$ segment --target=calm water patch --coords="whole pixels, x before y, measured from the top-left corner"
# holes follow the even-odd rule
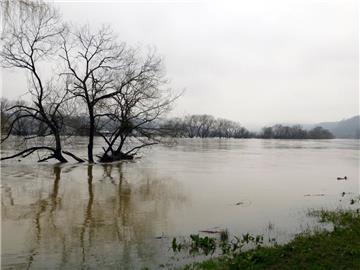
[[[2,269],[140,269],[146,266],[156,268],[163,263],[179,264],[170,248],[172,236],[178,237],[213,229],[228,229],[231,234],[235,235],[247,232],[267,235],[271,233],[280,242],[288,241],[295,233],[315,224],[305,215],[309,208],[326,208],[349,207],[351,194],[359,194],[359,140],[290,140],[180,139],[175,147],[157,146],[143,152],[143,157],[133,162],[122,162],[110,164],[37,164],[35,158],[19,162],[15,160],[3,162],[1,171],[2,209]],[[87,144],[85,138],[78,138],[71,146],[77,153],[86,156],[83,150]],[[11,145],[1,148],[2,156],[11,153]],[[336,177],[347,175],[348,181],[337,181]]]

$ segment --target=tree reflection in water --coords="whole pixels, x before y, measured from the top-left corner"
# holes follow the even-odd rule
[[[155,237],[168,230],[168,216],[170,212],[180,207],[186,202],[186,198],[179,183],[170,178],[158,178],[155,173],[148,170],[129,169],[126,162],[102,165],[98,164],[73,167],[54,165],[53,170],[53,183],[49,186],[49,181],[45,178],[40,182],[35,179],[32,184],[26,182],[27,188],[22,188],[21,182],[6,182],[7,190],[2,197],[2,221],[3,227],[2,234],[7,236],[3,241],[3,253],[2,266],[9,267],[35,269],[58,268],[95,269],[99,266],[116,269],[120,266],[125,269],[140,268],[144,265],[156,264],[156,258],[160,256],[163,250],[168,248],[166,240],[166,247],[162,247]],[[18,239],[18,242],[11,243],[11,248],[7,248],[7,243],[12,239]],[[86,175],[87,183],[83,181]]]

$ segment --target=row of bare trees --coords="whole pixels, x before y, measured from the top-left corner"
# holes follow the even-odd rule
[[[319,126],[308,130],[303,129],[300,125],[286,126],[278,124],[271,127],[264,127],[259,135],[259,137],[267,139],[331,139],[335,137],[330,131]]]
[[[201,138],[215,137],[222,138],[248,138],[256,136],[238,123],[233,121],[221,118],[216,119],[215,117],[205,114],[200,115],[188,115],[182,118],[175,118],[167,120],[161,125],[162,129],[167,130],[177,137],[185,137],[192,138],[196,137]]]
[[[171,132],[172,136],[179,137],[192,138],[196,137],[201,138],[215,137],[220,138],[253,138],[276,139],[330,139],[334,138],[333,134],[329,131],[321,127],[316,127],[307,131],[300,125],[287,126],[278,124],[270,127],[264,127],[261,131],[257,133],[249,131],[238,123],[233,121],[221,118],[217,119],[210,115],[204,114],[202,115],[188,115],[182,118],[174,118],[166,120],[161,126],[164,130]]]
[[[43,161],[53,158],[61,162],[67,162],[67,155],[80,162],[85,160],[65,150],[61,136],[68,127],[65,120],[70,115],[85,115],[87,119],[88,153],[87,158],[89,162],[94,162],[94,135],[101,135],[105,141],[104,152],[99,158],[104,162],[122,159],[131,159],[140,148],[157,143],[156,137],[161,131],[155,128],[151,123],[168,111],[176,98],[167,87],[162,60],[153,49],[145,53],[139,49],[130,47],[124,42],[119,42],[116,36],[109,27],[103,26],[95,30],[87,25],[80,27],[70,26],[63,22],[58,10],[52,6],[41,1],[3,0],[2,5],[4,23],[2,36],[1,67],[26,71],[28,78],[28,86],[24,91],[31,101],[21,101],[9,106],[2,104],[2,115],[6,113],[7,133],[2,135],[2,142],[6,141],[24,119],[35,122],[42,130],[34,136],[24,136],[24,141],[36,137],[51,137],[51,143],[44,143],[25,148],[11,156],[2,157],[2,160],[17,157],[25,157],[37,151],[45,151],[49,154],[39,161]],[[111,123],[111,130],[103,131],[103,123]]]

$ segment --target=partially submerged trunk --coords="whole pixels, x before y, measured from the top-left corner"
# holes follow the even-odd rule
[[[88,159],[89,163],[93,163],[94,162],[93,155],[93,146],[94,136],[93,132],[90,131],[89,139],[88,148]]]
[[[135,157],[138,151],[144,147],[152,146],[153,145],[158,144],[158,142],[156,141],[152,141],[144,142],[142,139],[140,145],[135,145],[131,148],[127,147],[125,147],[125,143],[127,139],[128,139],[131,132],[127,132],[127,134],[122,134],[118,133],[113,139],[112,137],[112,141],[108,140],[104,135],[103,137],[108,145],[107,144],[107,148],[103,147],[104,153],[100,156],[96,156],[99,157],[99,161],[104,163],[117,161],[124,160],[133,160]],[[116,147],[113,146],[118,138],[120,139],[119,145]]]
[[[66,158],[65,158],[63,154],[69,156],[75,160],[80,163],[84,162],[85,161],[74,154],[68,151],[64,151],[62,150],[61,139],[60,134],[58,130],[54,130],[54,135],[56,143],[56,148],[53,155],[53,158],[57,159],[60,162],[64,163],[68,162]]]
[[[113,151],[115,152],[110,152],[111,154],[108,152],[104,153],[100,158],[99,161],[105,163],[117,161],[124,160],[133,160],[135,155],[131,154],[127,154],[120,151],[120,152]]]
[[[59,161],[60,162],[64,163],[68,162],[64,157],[62,153],[61,139],[59,134],[57,130],[54,133],[54,135],[56,143],[56,149],[55,149],[53,157]]]
[[[54,153],[53,158],[54,158],[59,161],[59,162],[64,163],[68,162],[67,159],[63,158],[65,157],[63,156],[61,151],[56,150]]]
[[[94,163],[93,152],[94,141],[95,131],[95,120],[94,116],[93,107],[89,105],[88,104],[89,116],[89,133],[88,152],[88,159],[89,163]]]

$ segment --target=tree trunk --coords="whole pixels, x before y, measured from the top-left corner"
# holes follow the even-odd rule
[[[58,160],[60,162],[64,163],[68,162],[64,157],[62,154],[62,151],[61,140],[59,132],[57,130],[53,130],[54,135],[56,144],[54,155],[54,158]]]
[[[61,151],[56,151],[54,154],[54,158],[58,160],[60,162],[64,163],[69,162],[63,157],[65,156],[63,156]]]
[[[93,155],[94,136],[95,134],[95,122],[94,118],[93,113],[94,112],[90,111],[90,118],[89,135],[88,152],[88,159],[90,163],[92,163],[94,162]]]

